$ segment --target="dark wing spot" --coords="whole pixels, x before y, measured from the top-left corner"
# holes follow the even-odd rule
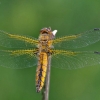
[[[94,31],[99,30],[100,30],[99,28],[94,28]]]
[[[100,54],[100,52],[96,51],[93,53],[97,54]]]

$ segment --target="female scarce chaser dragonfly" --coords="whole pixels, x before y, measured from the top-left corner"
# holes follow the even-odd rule
[[[4,46],[4,50],[0,50],[0,66],[8,67],[13,68],[22,68],[31,67],[36,65],[36,60],[38,61],[37,63],[36,78],[36,91],[39,93],[44,85],[44,83],[46,75],[48,62],[48,57],[51,56],[52,58],[52,65],[56,67],[58,67],[70,69],[80,68],[85,66],[89,66],[95,64],[100,64],[100,52],[94,51],[78,51],[75,49],[87,46],[96,42],[100,40],[100,29],[95,29],[82,33],[75,35],[66,36],[58,38],[55,38],[55,37],[57,30],[52,31],[51,28],[43,28],[42,30],[41,28],[40,34],[38,39],[36,39],[29,37],[12,34],[2,31],[0,31],[0,46]],[[73,49],[77,51],[71,51],[73,50]],[[8,48],[10,49],[7,49]]]

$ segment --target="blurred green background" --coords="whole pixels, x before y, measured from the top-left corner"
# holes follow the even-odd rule
[[[33,36],[36,38],[38,37],[40,29],[44,27],[49,27],[49,26],[53,29],[57,29],[58,31],[57,36],[80,33],[91,29],[100,27],[100,1],[98,0],[0,0],[0,30],[3,30],[12,33],[28,35]],[[67,70],[59,69],[52,67],[51,71],[50,92],[49,100],[100,100],[100,65],[96,65],[96,66],[87,67],[75,70]],[[29,68],[16,70],[17,69],[12,69],[0,67],[0,100],[39,100],[43,99],[41,93],[36,93],[35,86],[35,79],[36,67]],[[87,49],[100,51],[100,42],[99,42],[87,47]]]

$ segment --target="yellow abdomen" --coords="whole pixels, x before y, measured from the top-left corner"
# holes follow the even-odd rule
[[[48,60],[47,62],[48,59],[47,54],[45,52],[41,52],[39,56],[38,57],[38,66],[36,72],[36,91],[39,92],[40,92],[44,85],[46,74],[47,70],[47,66]]]

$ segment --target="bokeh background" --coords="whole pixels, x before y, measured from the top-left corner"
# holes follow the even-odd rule
[[[91,29],[100,27],[100,1],[98,0],[0,0],[0,30],[3,30],[12,33],[28,35],[38,38],[39,32],[41,28],[50,26],[53,29],[57,29],[58,31],[57,36],[80,33]],[[51,72],[50,91],[49,100],[100,100],[100,65],[95,65],[97,66],[85,67],[80,69],[72,70],[68,70],[58,69],[53,67],[51,68]],[[16,70],[18,69],[12,69],[0,67],[0,100],[42,100],[42,96],[41,93],[36,93],[35,86],[35,77],[36,67],[35,67],[23,69]],[[86,49],[95,50],[99,51],[100,49],[100,42],[98,42],[94,44],[87,47],[82,49]]]

